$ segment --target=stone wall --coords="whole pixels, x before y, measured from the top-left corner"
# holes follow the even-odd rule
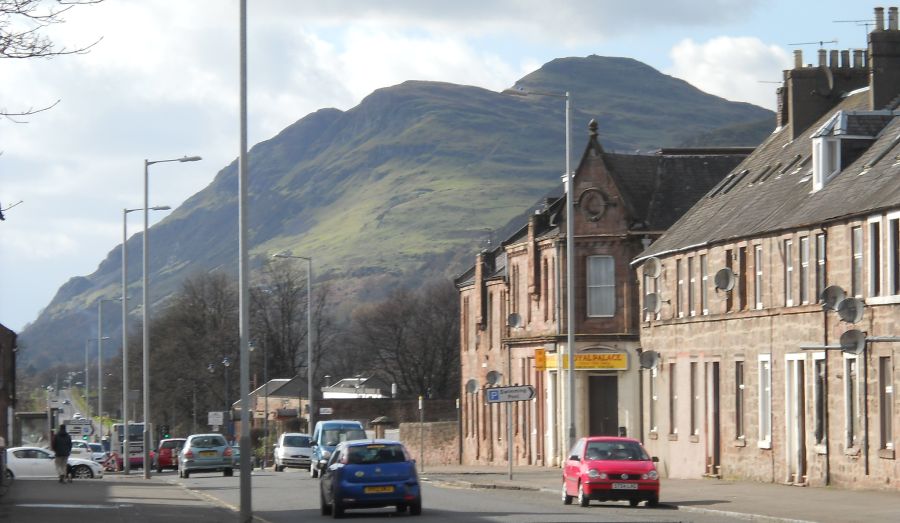
[[[426,470],[428,466],[459,464],[459,440],[458,436],[459,426],[456,421],[442,421],[444,422],[418,423],[401,423],[399,430],[399,440],[403,442],[418,463],[420,472]]]

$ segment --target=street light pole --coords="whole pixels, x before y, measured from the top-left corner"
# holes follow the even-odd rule
[[[228,371],[232,361],[226,356],[222,361],[224,367],[225,389],[225,411],[227,415],[225,422],[227,426],[226,434],[229,439],[229,443],[233,438],[233,427],[231,407],[229,400],[229,388],[230,384]]]
[[[308,401],[309,412],[308,423],[308,430],[311,434],[313,430],[315,412],[314,383],[314,358],[313,360],[314,335],[312,327],[312,283],[313,279],[312,266],[312,258],[292,255],[288,253],[279,253],[273,255],[274,258],[297,259],[301,259],[306,261],[307,269],[307,337]],[[298,403],[298,414],[300,407]]]
[[[149,359],[150,339],[149,334],[150,328],[149,319],[149,211],[150,207],[148,202],[149,194],[148,190],[149,166],[157,163],[178,162],[190,162],[202,160],[200,156],[186,156],[178,159],[159,160],[153,161],[145,159],[144,164],[144,198],[143,215],[144,219],[143,244],[142,310],[143,330],[143,442],[143,475],[145,479],[150,479],[150,438],[149,415],[150,406],[149,395]]]
[[[567,428],[567,443],[562,450],[564,452],[574,444],[575,438],[575,415],[576,405],[575,382],[575,304],[574,294],[575,266],[574,207],[574,174],[571,169],[570,158],[571,141],[570,136],[571,104],[571,94],[567,91],[563,94],[537,91],[520,88],[503,90],[502,94],[521,96],[528,96],[532,95],[565,98],[565,170],[564,181],[566,196],[566,321],[567,338],[566,345],[568,371],[567,373],[568,405],[565,415],[565,424]],[[561,373],[560,364],[557,371]]]
[[[122,308],[121,312],[122,317],[122,419],[124,428],[123,447],[123,469],[125,474],[130,474],[129,441],[130,430],[128,423],[128,411],[129,389],[128,368],[129,362],[127,326],[127,302],[128,298],[127,291],[128,282],[127,275],[127,215],[132,212],[145,209],[141,208],[128,209],[124,207],[123,214],[122,271],[122,293],[121,300]],[[149,210],[169,210],[170,206],[154,206]]]

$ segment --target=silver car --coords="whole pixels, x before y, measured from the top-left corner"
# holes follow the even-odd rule
[[[188,436],[179,455],[179,477],[188,478],[192,472],[223,472],[224,476],[232,476],[234,463],[233,458],[233,450],[221,434],[212,433],[208,434],[197,434]]]

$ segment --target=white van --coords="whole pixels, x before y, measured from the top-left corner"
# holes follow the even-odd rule
[[[292,467],[309,469],[311,465],[312,447],[312,439],[309,434],[295,433],[282,433],[274,447],[274,468],[276,472],[281,472],[287,467]]]

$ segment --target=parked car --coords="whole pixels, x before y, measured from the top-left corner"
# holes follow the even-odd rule
[[[321,515],[332,515],[336,518],[341,517],[346,509],[395,506],[398,513],[408,509],[411,515],[420,515],[422,510],[422,497],[414,460],[401,442],[389,440],[353,440],[339,444],[334,450],[326,465],[321,471],[320,492]]]
[[[649,456],[639,441],[631,438],[611,437],[586,437],[578,440],[569,453],[563,469],[562,499],[565,504],[571,504],[576,497],[580,506],[587,507],[591,500],[604,501],[627,500],[632,507],[636,506],[642,501],[646,501],[648,506],[656,506],[659,501],[660,486],[658,473],[655,464],[659,458]]]
[[[155,454],[155,463],[157,472],[162,473],[164,469],[169,469],[178,470],[178,457],[179,453],[183,447],[186,440],[185,438],[170,438],[161,440],[157,451]]]
[[[93,450],[90,446],[88,442],[81,440],[77,440],[73,439],[72,441],[71,456],[89,460],[93,460]]]
[[[108,452],[105,451],[101,443],[88,443],[88,445],[92,451],[91,458],[94,462],[100,463],[105,462],[108,457]]]
[[[310,469],[312,461],[312,440],[309,434],[295,433],[282,433],[274,445],[274,468],[276,472],[281,472],[287,467],[303,468]]]
[[[233,476],[233,451],[222,434],[211,433],[209,434],[195,434],[187,437],[179,457],[178,465],[179,477],[188,478],[192,472],[223,472],[224,476]]]
[[[35,447],[14,447],[6,450],[6,478],[58,478],[54,462],[54,453],[46,449]],[[103,478],[103,470],[101,466],[92,460],[69,456],[68,463],[71,471],[75,478]]]
[[[332,452],[339,443],[350,440],[358,440],[367,438],[363,425],[359,421],[347,420],[328,420],[316,422],[312,438],[312,449],[310,473],[311,477],[316,478],[320,469],[324,467]]]

